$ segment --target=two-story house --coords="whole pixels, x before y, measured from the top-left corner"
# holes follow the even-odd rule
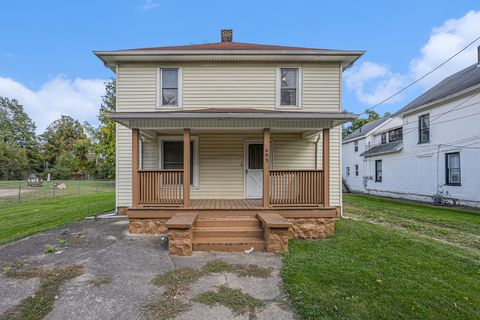
[[[290,238],[321,238],[334,232],[334,220],[341,210],[341,124],[354,118],[352,114],[342,112],[341,87],[342,72],[361,56],[364,52],[302,48],[232,42],[232,30],[222,30],[220,43],[94,52],[115,73],[117,78],[116,111],[108,116],[117,123],[116,152],[116,200],[118,211],[128,215],[130,233],[168,233],[170,252],[174,254],[190,254],[192,250],[212,251],[221,250],[236,251],[250,249],[284,252]]]
[[[391,116],[370,123],[343,139],[343,180],[352,191],[386,196],[439,203],[466,205],[480,207],[480,114],[479,110],[480,100],[480,47],[479,58],[476,63],[448,77]]]

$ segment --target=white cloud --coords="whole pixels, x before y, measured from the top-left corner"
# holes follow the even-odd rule
[[[104,82],[107,80],[97,79],[82,79],[78,78],[71,80],[60,74],[43,84],[39,90],[31,90],[24,85],[10,78],[0,77],[0,96],[17,99],[19,103],[23,105],[25,110],[35,123],[37,127],[37,132],[41,132],[52,122],[57,119],[62,115],[68,115],[82,122],[87,121],[93,124],[98,124],[97,118],[101,101],[101,97],[104,93]]]
[[[394,73],[388,66],[368,61],[345,72],[345,79],[347,88],[353,91],[360,102],[370,105],[375,104],[394,93],[433,69],[463,48],[477,37],[480,29],[480,12],[471,11],[461,18],[447,20],[439,27],[433,28],[428,41],[420,50],[419,56],[411,60],[408,72],[404,74]],[[480,41],[477,42],[436,71],[422,80],[420,84],[425,91],[446,77],[470,65],[474,64],[477,60],[477,47]],[[389,100],[388,103],[394,103],[403,97],[398,95],[395,99]]]
[[[149,11],[159,6],[159,3],[153,0],[145,0],[143,4],[140,7],[141,10],[145,12],[148,11]]]
[[[367,61],[356,67],[351,68],[345,72],[345,81],[348,88],[355,91],[358,100],[363,103],[370,105],[373,105],[387,98],[399,90],[406,85],[409,79],[404,75],[392,73],[390,69],[387,65],[382,65],[372,62]],[[366,88],[367,84],[374,82],[371,88]],[[399,97],[393,98],[390,102],[398,101]]]

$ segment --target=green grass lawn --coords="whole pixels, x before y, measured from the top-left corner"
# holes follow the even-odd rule
[[[4,205],[0,205],[0,244],[19,239],[35,233],[47,230],[62,225],[70,223],[88,216],[113,210],[115,206],[115,199],[114,192],[101,192],[82,195],[68,195],[52,199],[48,198],[30,202]]]
[[[426,223],[442,228],[446,226],[473,235],[479,233],[477,216],[459,211],[432,207],[368,197],[348,195],[345,199],[345,210],[350,215],[374,221],[377,213],[383,218],[388,217],[388,223],[383,224],[347,219],[338,220],[334,237],[317,241],[290,241],[289,252],[283,256],[282,272],[285,288],[299,314],[306,319],[478,319],[480,314],[480,254],[474,250],[459,247],[457,243],[450,244],[429,238],[430,233],[422,228],[398,228],[392,216],[408,219],[422,226]]]
[[[362,195],[346,194],[344,197],[344,212],[347,217],[352,217],[374,222],[387,224],[405,229],[417,234],[440,239],[455,244],[460,245],[480,253],[480,213],[468,213],[460,209],[437,207],[409,202]]]

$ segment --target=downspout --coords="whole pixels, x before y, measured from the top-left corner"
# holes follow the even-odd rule
[[[320,134],[317,134],[317,138],[315,142],[315,170],[318,170],[318,152],[319,148]]]

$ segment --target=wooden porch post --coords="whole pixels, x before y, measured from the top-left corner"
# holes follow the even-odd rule
[[[183,206],[187,209],[190,205],[190,154],[191,156],[190,147],[190,129],[185,127],[183,137],[183,146],[184,148],[183,159]]]
[[[263,132],[263,197],[262,195],[263,201],[263,207],[267,209],[270,205],[270,193],[269,195],[270,187],[270,132],[270,128],[265,128]]]
[[[329,207],[330,203],[329,204],[330,196],[330,130],[330,128],[323,129],[323,138],[322,153],[323,175],[323,188],[322,192],[323,192],[322,198],[323,198],[324,207]]]
[[[137,208],[139,205],[140,193],[139,172],[138,174],[139,166],[139,129],[132,129],[132,207]]]

